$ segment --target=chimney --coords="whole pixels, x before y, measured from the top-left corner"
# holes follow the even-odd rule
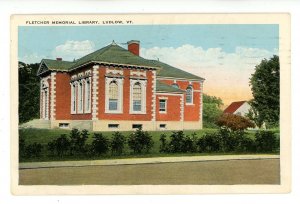
[[[140,41],[136,40],[132,40],[127,42],[128,46],[128,51],[129,51],[134,54],[138,56],[139,56],[139,53]]]
[[[60,58],[56,58],[57,61],[62,61],[62,58],[58,57]]]

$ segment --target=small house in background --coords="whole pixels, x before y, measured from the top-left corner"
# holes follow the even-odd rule
[[[251,108],[250,104],[246,101],[239,101],[235,102],[232,102],[224,111],[224,113],[239,115],[244,117],[247,113],[249,113],[250,108]]]

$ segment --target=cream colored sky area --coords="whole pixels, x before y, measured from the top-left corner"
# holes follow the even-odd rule
[[[222,99],[225,106],[235,101],[248,100],[252,98],[251,89],[249,85],[249,80],[251,76],[255,71],[255,66],[259,64],[262,60],[271,58],[274,54],[278,55],[278,50],[270,50],[247,47],[236,47],[234,51],[230,52],[226,52],[219,47],[206,49],[188,44],[186,44],[176,48],[172,47],[155,47],[147,49],[141,48],[141,56],[151,59],[157,59],[157,56],[162,61],[196,75],[205,78],[204,87],[204,92],[209,95],[220,97]]]

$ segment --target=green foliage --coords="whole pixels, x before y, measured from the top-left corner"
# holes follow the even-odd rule
[[[36,157],[40,157],[41,155],[42,150],[43,146],[41,144],[37,143],[32,143],[34,144],[30,144],[26,147],[25,152],[25,154],[27,158]]]
[[[144,152],[148,153],[153,146],[154,144],[152,137],[147,131],[144,131],[140,128],[135,131],[136,132],[131,133],[128,139],[128,145],[131,150],[133,150],[133,152],[139,154],[143,152]]]
[[[81,132],[77,129],[72,129],[71,133],[70,134],[70,153],[71,155],[76,154],[82,154],[86,153],[85,145],[87,138],[88,140],[88,135],[89,135],[87,130],[82,130]]]
[[[126,141],[126,139],[125,137],[122,133],[118,132],[114,132],[112,136],[111,144],[110,144],[112,155],[121,155],[123,153]]]
[[[94,139],[92,143],[92,149],[93,153],[94,153],[98,155],[106,154],[109,150],[109,142],[108,138],[107,138],[101,133],[94,133],[93,139],[94,137]]]
[[[252,100],[250,101],[249,102],[249,103],[251,107],[249,110],[249,111],[245,116],[255,123],[256,126],[260,128],[262,128],[264,122],[262,117],[259,113],[258,115],[257,109],[256,111],[252,106],[253,100]]]
[[[203,94],[203,126],[206,128],[215,128],[216,126],[215,122],[216,122],[218,117],[222,114],[221,106],[223,105],[222,99],[214,96],[210,96],[206,94]]]
[[[53,155],[55,154],[61,157],[65,155],[69,152],[71,145],[70,141],[67,137],[66,134],[62,134],[61,136],[54,140],[48,143],[48,149],[51,153]]]
[[[19,123],[23,123],[35,118],[39,118],[39,98],[40,82],[39,77],[36,76],[37,70],[38,72],[39,65],[38,63],[34,64],[30,64],[28,65],[24,63],[20,62],[19,63],[19,67],[18,71],[19,77]]]
[[[255,139],[256,147],[258,152],[271,152],[276,151],[279,147],[279,141],[276,137],[274,132],[268,131],[260,131],[255,134]]]
[[[24,139],[19,137],[19,157],[23,158],[24,156],[25,158],[25,153],[26,147],[25,140]]]
[[[192,136],[186,135],[185,135],[183,131],[173,131],[170,137],[170,142],[167,142],[166,137],[166,135],[162,134],[160,138],[161,143],[161,147],[160,148],[161,152],[179,153],[196,152],[197,150],[197,146],[196,144],[197,140],[196,133],[193,133]]]
[[[219,133],[211,133],[209,134],[205,134],[203,137],[199,138],[196,144],[197,144],[199,152],[219,152],[221,148],[220,142],[220,138],[218,134]]]
[[[278,56],[274,55],[271,59],[267,60],[267,59],[262,60],[260,64],[255,67],[255,73],[251,75],[250,82],[251,88],[254,99],[251,103],[253,110],[256,114],[252,115],[255,117],[259,116],[260,118],[256,120],[266,122],[267,127],[274,127],[278,126],[279,122],[280,106],[279,101],[280,103],[280,65]]]
[[[243,131],[248,128],[253,128],[255,127],[254,123],[247,118],[246,118],[242,116],[231,114],[222,114],[218,119],[217,124],[219,127],[226,128],[232,131]]]

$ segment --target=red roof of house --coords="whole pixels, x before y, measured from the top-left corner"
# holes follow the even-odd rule
[[[246,101],[238,101],[236,102],[232,102],[224,111],[224,113],[229,113],[233,114],[237,109],[243,105]]]

